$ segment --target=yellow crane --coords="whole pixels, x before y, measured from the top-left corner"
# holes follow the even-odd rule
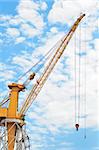
[[[6,145],[6,149],[9,150],[15,150],[19,148],[17,146],[19,141],[16,140],[17,132],[18,129],[22,129],[25,123],[23,118],[25,114],[31,105],[34,100],[35,100],[43,86],[50,74],[55,66],[57,62],[60,58],[69,42],[73,35],[80,22],[85,15],[86,14],[82,14],[75,22],[71,28],[67,35],[65,35],[63,39],[60,41],[60,45],[59,46],[56,50],[55,53],[52,58],[49,62],[43,73],[36,82],[33,86],[29,94],[23,104],[20,110],[18,112],[18,108],[19,94],[20,92],[25,90],[25,86],[24,84],[12,83],[8,85],[9,89],[10,89],[9,100],[9,104],[7,108],[2,107],[3,104],[6,103],[6,100],[3,100],[0,104],[0,126],[5,127],[5,125],[7,129],[6,134],[6,141],[7,141]],[[34,78],[35,74],[35,73],[31,75],[29,79],[31,80]],[[19,136],[17,139],[20,138],[20,133]],[[23,141],[22,141],[23,143],[25,142]],[[4,149],[3,147],[2,150]],[[21,147],[20,149],[22,149]]]

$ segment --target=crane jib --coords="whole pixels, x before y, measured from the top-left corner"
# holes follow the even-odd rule
[[[23,114],[21,115],[25,114],[28,109],[31,105],[32,103],[36,98],[43,86],[45,82],[49,76],[55,66],[57,62],[60,58],[69,42],[78,26],[80,22],[85,15],[86,14],[82,14],[75,22],[68,33],[61,42],[59,47],[57,48],[55,53],[54,55],[45,69],[43,73],[33,87],[25,101],[23,105],[22,106],[21,111],[20,109],[20,114]]]

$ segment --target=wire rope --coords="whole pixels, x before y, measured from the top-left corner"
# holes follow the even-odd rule
[[[7,94],[2,101],[0,103],[0,107],[9,101],[9,96]]]
[[[46,58],[45,58],[44,62],[46,62],[46,60],[50,59],[53,52],[52,50]],[[24,83],[24,85],[28,85],[29,83],[29,78],[27,78]],[[38,73],[38,71],[43,67],[39,68],[39,70],[37,69],[36,73],[37,71]]]
[[[79,56],[78,60],[79,58],[78,63],[79,63],[78,66],[78,76],[79,74],[78,81],[78,122],[79,124],[80,114],[80,107],[81,103],[80,105],[81,101],[81,53],[80,55],[81,47],[81,25],[80,23],[79,30],[79,49],[78,56]]]
[[[86,138],[86,116],[87,118],[86,114],[87,106],[86,107],[86,102],[87,98],[86,100],[87,95],[85,94],[87,94],[86,91],[87,87],[86,86],[86,74],[87,76],[86,71],[86,60],[87,62],[86,57],[87,57],[86,54],[87,56],[86,49],[86,43],[87,39],[86,34],[87,36],[86,31],[86,17],[85,20],[85,45],[84,43],[85,49],[85,55],[84,64],[85,62],[84,71],[84,116],[85,114],[84,121],[84,138]]]
[[[76,58],[77,60],[76,55],[76,31],[75,33],[74,46],[74,84],[75,90],[74,88],[75,92],[75,96],[74,94],[75,98],[75,125],[77,122],[76,123],[77,119],[76,121],[77,117],[77,67],[76,69],[77,63],[77,62]]]
[[[58,41],[46,54],[38,61],[34,64],[33,65],[31,68],[26,71],[23,75],[18,78],[19,79],[15,81],[18,82],[20,80],[28,73],[35,67],[42,61],[45,59],[46,59],[46,58],[55,48],[59,43],[65,36],[61,38],[62,39]]]
[[[36,66],[42,61],[43,61],[45,57],[50,53],[50,49],[45,55],[45,56],[44,56],[38,61],[28,70],[21,76],[18,78],[19,79],[15,81],[18,82],[20,80],[28,73]]]

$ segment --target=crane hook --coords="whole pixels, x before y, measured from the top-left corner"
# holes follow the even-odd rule
[[[76,130],[77,131],[78,131],[79,125],[80,124],[75,124]]]

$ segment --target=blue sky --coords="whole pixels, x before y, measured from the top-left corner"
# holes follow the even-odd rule
[[[71,26],[80,14],[81,13],[86,13],[86,16],[81,23],[81,67],[81,97],[80,127],[79,132],[75,132],[75,122],[74,97],[75,99],[74,90],[74,70],[75,42],[76,40],[76,53],[77,61],[79,58],[79,34],[80,26],[76,31],[60,61],[59,61],[44,87],[28,111],[26,115],[27,129],[28,134],[31,140],[31,150],[46,150],[44,149],[53,150],[99,150],[99,120],[98,115],[97,80],[97,66],[99,58],[98,52],[99,44],[99,36],[98,32],[99,30],[98,25],[99,25],[98,21],[99,13],[98,0],[75,0],[75,2],[72,0],[26,0],[14,0],[16,1],[8,0],[0,0],[0,97],[1,95],[0,101],[8,92],[8,83],[16,81],[18,77],[28,70],[32,65],[36,62],[60,39],[68,32]],[[86,57],[86,68],[87,80],[86,84],[87,88],[86,90],[87,94],[86,101],[87,109],[86,113],[87,117],[87,127],[86,132],[88,138],[84,139],[84,110],[84,79],[85,55]],[[41,70],[37,75],[35,80],[30,85],[27,89],[27,93],[21,93],[19,105],[25,100],[27,94],[31,88],[32,84],[34,84],[43,70]],[[43,67],[47,65],[45,64]]]

